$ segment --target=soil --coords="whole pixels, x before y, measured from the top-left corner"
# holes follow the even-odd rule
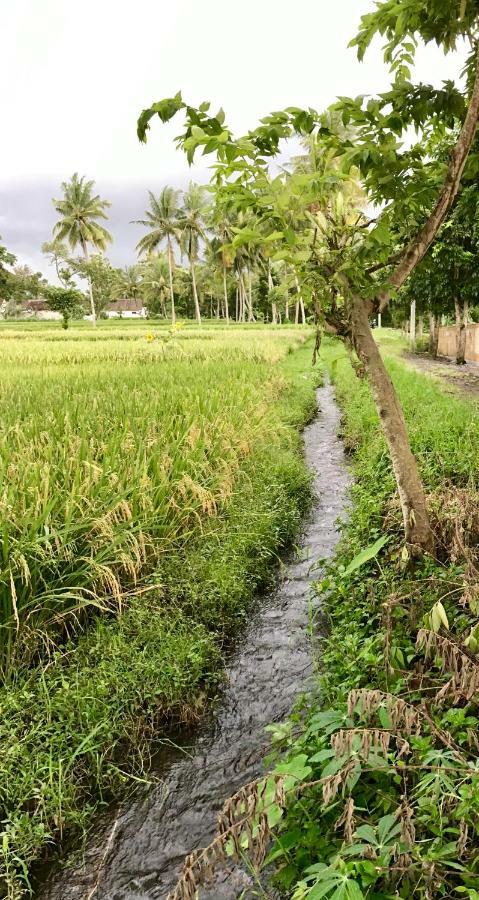
[[[450,393],[460,392],[479,399],[479,365],[475,363],[467,363],[463,365],[457,365],[454,360],[443,357],[435,359],[424,353],[413,353],[405,350],[402,355],[407,362],[419,371],[430,375],[446,383],[454,389]]]

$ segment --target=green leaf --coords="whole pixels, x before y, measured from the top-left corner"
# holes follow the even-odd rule
[[[375,558],[388,541],[389,540],[389,536],[384,535],[371,545],[361,551],[353,559],[342,574],[343,579],[347,577],[371,559]]]
[[[310,766],[308,764],[308,758],[306,754],[300,754],[284,762],[278,764],[275,769],[276,774],[290,775],[299,780],[302,780],[310,775],[312,771]]]

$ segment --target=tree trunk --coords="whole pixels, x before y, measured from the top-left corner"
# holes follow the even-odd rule
[[[354,347],[366,371],[378,412],[381,424],[389,450],[399,495],[403,518],[406,541],[409,546],[411,555],[416,556],[425,551],[432,552],[434,548],[433,534],[429,522],[424,489],[420,477],[416,460],[411,451],[403,412],[392,383],[372,334],[368,319],[368,306],[359,296],[352,301],[352,335]]]
[[[193,294],[195,309],[195,314],[197,323],[201,325],[201,316],[198,297],[196,281],[195,268],[194,263],[192,259],[190,259],[190,264],[192,280]]]
[[[430,314],[429,319],[429,353],[432,358],[435,359],[437,358],[438,350],[439,328],[439,324],[438,319],[434,314]]]
[[[302,296],[300,299],[300,307],[302,323],[304,325],[306,324],[306,320],[304,302]]]
[[[381,329],[382,327],[382,315],[380,311],[378,314],[377,325],[378,329]]]
[[[248,285],[248,302],[249,306],[248,319],[249,322],[254,322],[255,320],[253,310],[252,287],[252,274],[249,270],[247,281]]]
[[[416,301],[412,299],[410,306],[410,335],[409,333],[410,341],[410,346],[413,353],[416,349]]]
[[[422,313],[418,318],[418,337],[421,338],[423,337],[424,327],[424,319]]]
[[[456,365],[464,365],[465,363],[466,325],[464,317],[464,310],[459,300],[455,299],[455,306],[456,328],[457,329],[456,338]]]
[[[301,292],[298,278],[296,272],[294,273],[297,296],[298,298],[295,308],[295,324],[299,324],[299,313],[302,300]],[[304,317],[303,319],[303,325],[304,323]],[[303,309],[304,311],[304,304]]]
[[[244,320],[245,307],[244,300],[244,287],[243,283],[242,274],[240,270],[238,278],[238,286],[239,308],[238,321],[242,323]]]
[[[273,289],[274,285],[271,270],[271,262],[268,258],[268,288],[270,292]],[[277,324],[276,303],[273,301],[271,301],[272,324]]]
[[[286,296],[285,307],[285,321],[289,322],[289,306],[288,295]]]
[[[168,245],[167,249],[169,272],[170,295],[171,303],[171,317],[172,325],[174,325],[176,321],[175,303],[174,299],[173,276],[173,250],[170,237],[168,237]]]
[[[87,279],[88,283],[89,293],[93,326],[96,327],[97,318],[92,286],[91,279],[88,275]],[[87,245],[86,241],[82,241],[82,246],[86,262],[90,261],[89,260],[89,254]]]
[[[224,306],[226,322],[229,326],[229,308],[228,299],[227,278],[227,274],[226,267],[223,263],[223,280],[224,302]]]

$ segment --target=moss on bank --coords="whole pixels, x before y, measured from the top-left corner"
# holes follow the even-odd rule
[[[310,479],[303,460],[298,428],[314,415],[316,375],[311,372],[311,349],[308,345],[288,355],[279,365],[270,368],[264,411],[264,428],[244,456],[225,506],[204,525],[201,537],[180,542],[174,552],[165,557],[147,587],[125,606],[123,615],[98,618],[83,635],[52,651],[47,664],[30,671],[0,690],[0,803],[2,823],[0,876],[3,880],[5,897],[15,898],[29,891],[29,871],[33,863],[46,857],[64,838],[85,827],[100,804],[120,794],[129,779],[126,770],[136,773],[148,756],[147,745],[152,733],[161,738],[161,725],[173,716],[183,720],[195,715],[206,685],[221,671],[222,638],[242,619],[255,591],[271,579],[277,554],[290,542],[298,528],[310,498]]]

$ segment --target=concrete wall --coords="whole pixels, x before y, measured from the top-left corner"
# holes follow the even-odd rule
[[[456,338],[457,330],[456,326],[440,326],[439,331],[438,355],[455,358],[456,354]],[[466,327],[466,344],[465,357],[467,361],[475,362],[479,362],[479,324],[471,324]]]

